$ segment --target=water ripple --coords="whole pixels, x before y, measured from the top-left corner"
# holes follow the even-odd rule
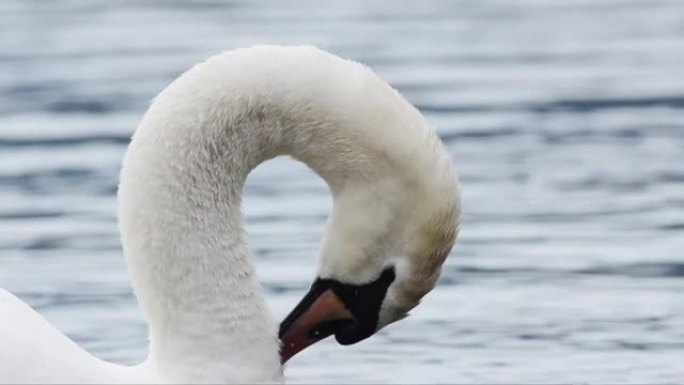
[[[313,8],[307,1],[271,2],[174,1],[165,3],[7,0],[0,2],[0,200],[0,285],[18,294],[86,348],[104,358],[131,364],[144,360],[147,344],[146,325],[135,303],[126,271],[116,220],[116,189],[121,160],[135,126],[155,94],[192,64],[223,50],[256,43],[315,44],[371,66],[424,112],[451,151],[463,190],[463,218],[459,239],[436,287],[408,319],[385,328],[362,344],[343,348],[331,341],[322,342],[287,365],[288,380],[298,383],[547,383],[551,382],[684,383],[681,366],[684,278],[684,89],[681,15],[684,2],[677,0],[446,1],[400,2],[324,2]],[[275,160],[257,168],[247,181],[244,209],[250,245],[265,292],[276,318],[284,316],[307,290],[315,276],[318,250],[332,204],[325,184],[299,163]]]

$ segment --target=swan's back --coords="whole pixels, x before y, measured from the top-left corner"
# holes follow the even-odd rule
[[[0,342],[0,371],[3,375],[0,380],[5,383],[30,382],[36,383],[69,381],[82,382],[88,378],[79,378],[83,374],[78,367],[78,363],[90,357],[49,323],[44,318],[15,296],[4,289],[0,289]]]
[[[0,289],[0,383],[87,383],[112,381],[112,378],[103,379],[102,374],[106,373],[108,365],[83,350],[53,326],[39,314],[18,298],[4,289]]]

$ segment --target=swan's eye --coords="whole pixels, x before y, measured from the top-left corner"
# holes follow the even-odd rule
[[[328,279],[319,279],[315,281],[307,294],[286,318],[281,322],[279,335],[282,341],[281,354],[282,363],[286,361],[301,350],[322,339],[334,334],[338,343],[346,345],[355,343],[370,336],[376,331],[380,308],[390,285],[395,279],[394,267],[390,267],[383,271],[381,275],[375,281],[362,285],[346,284],[336,280]]]

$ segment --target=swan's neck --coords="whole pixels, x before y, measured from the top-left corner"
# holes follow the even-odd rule
[[[281,372],[276,327],[263,300],[246,244],[240,207],[242,187],[249,171],[264,159],[265,153],[257,141],[244,140],[244,127],[236,126],[228,130],[205,121],[182,121],[188,116],[176,116],[179,120],[164,124],[156,120],[153,108],[141,125],[132,142],[122,171],[120,191],[120,220],[125,252],[137,295],[149,323],[150,341],[150,364],[164,374],[181,379],[212,382],[238,379],[244,381],[277,379]],[[203,111],[187,111],[197,120]]]
[[[430,135],[420,114],[367,69],[306,47],[295,54],[270,48],[239,54],[235,51],[214,58],[191,69],[160,94],[146,114],[131,143],[124,162],[119,193],[119,217],[124,248],[134,287],[150,327],[150,365],[175,378],[196,381],[254,380],[259,381],[277,380],[281,374],[276,324],[265,305],[245,241],[240,205],[243,185],[249,172],[264,160],[286,153],[306,163],[327,181],[335,198],[335,210],[353,218],[353,208],[381,196],[383,203],[369,206],[385,212],[399,183],[410,184],[395,177],[399,171],[412,177],[411,166],[425,161],[414,152]],[[322,253],[346,253],[351,259],[356,251],[339,236],[326,239]],[[400,138],[391,133],[402,124],[417,127],[403,130]],[[363,239],[358,240],[358,253],[367,249]],[[394,164],[405,157],[411,164]],[[313,63],[319,71],[307,70]],[[358,188],[372,183],[372,188]]]

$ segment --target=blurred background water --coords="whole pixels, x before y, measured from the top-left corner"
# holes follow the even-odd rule
[[[360,1],[168,1],[2,0],[0,10],[0,285],[18,294],[87,349],[101,357],[123,363],[138,363],[146,354],[146,327],[133,297],[123,261],[115,214],[118,170],[128,139],[153,96],[190,65],[223,50],[260,43],[312,44],[370,65],[428,116],[452,152],[464,191],[462,232],[438,286],[410,318],[357,345],[343,348],[328,340],[297,356],[286,369],[290,382],[422,382],[552,383],[563,382],[644,383],[684,383],[684,2],[680,0]],[[315,255],[331,203],[324,184],[303,166],[284,158],[264,164],[249,177],[245,206],[250,242],[272,309],[280,320],[304,293],[315,273]]]

